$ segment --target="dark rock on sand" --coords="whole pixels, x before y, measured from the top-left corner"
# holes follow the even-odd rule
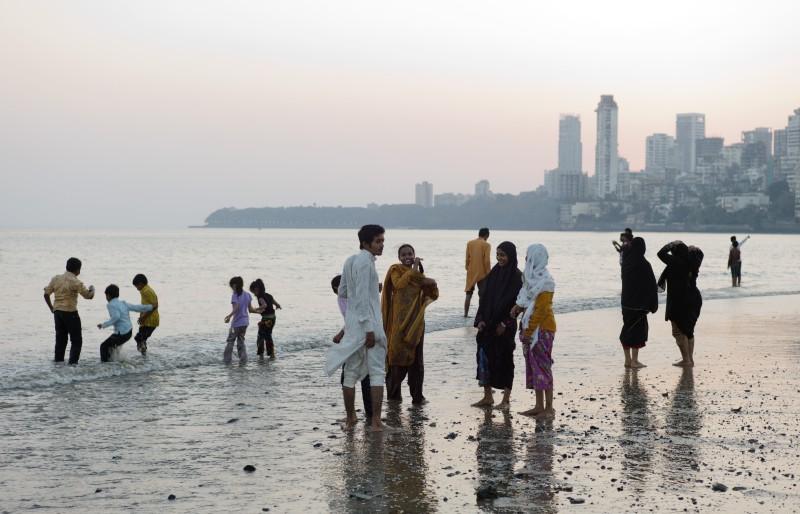
[[[713,484],[712,489],[713,491],[718,492],[725,492],[729,489],[728,488],[727,486],[721,483],[718,482]]]
[[[101,488],[97,488],[95,491],[95,493],[99,493],[103,491],[102,490]]]
[[[228,424],[234,423],[238,421],[238,418],[232,418],[227,421]]]
[[[568,501],[569,500],[571,504],[581,504],[585,503],[585,500],[583,498],[577,497],[568,497]]]
[[[480,500],[494,499],[498,497],[497,489],[492,485],[483,485],[476,490],[476,494],[477,500],[482,501]]]
[[[453,440],[454,439],[458,436],[457,435],[455,432],[452,432],[445,436],[445,439]]]
[[[251,473],[256,471],[256,470],[255,466],[251,465],[247,464],[249,465],[245,465],[243,469],[246,472]]]
[[[176,500],[176,496],[174,494],[170,494],[168,497],[169,502],[170,501],[172,501]]]

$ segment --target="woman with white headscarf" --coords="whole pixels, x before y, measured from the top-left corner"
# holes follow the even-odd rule
[[[523,345],[526,367],[526,388],[535,390],[536,404],[533,408],[520,414],[539,417],[553,417],[555,413],[553,406],[552,350],[556,327],[552,306],[555,282],[547,267],[549,258],[546,248],[540,244],[531,244],[527,250],[523,283],[511,314],[515,317],[522,312],[520,338]]]

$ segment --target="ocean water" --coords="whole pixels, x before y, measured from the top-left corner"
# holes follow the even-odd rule
[[[252,508],[259,484],[247,481],[247,495],[225,493],[242,490],[241,462],[290,462],[297,458],[292,441],[309,439],[308,424],[328,425],[331,420],[314,418],[315,409],[335,407],[338,400],[337,378],[322,375],[323,351],[342,322],[329,284],[346,257],[358,249],[354,230],[189,230],[170,231],[0,231],[0,259],[5,293],[0,301],[0,417],[0,458],[5,464],[0,475],[0,509],[10,512],[29,509],[94,511],[156,509],[170,492],[192,485],[192,504],[171,504],[174,511],[213,510],[223,498],[229,508]],[[662,244],[678,238],[702,248],[706,254],[699,284],[706,300],[799,293],[800,285],[796,273],[800,236],[755,235],[743,249],[743,288],[732,290],[726,267],[728,234],[645,234],[649,258],[657,274],[663,269],[655,254]],[[528,243],[544,243],[550,251],[550,268],[557,281],[555,306],[558,313],[603,309],[618,305],[619,263],[608,233],[511,232],[493,231],[490,244],[508,240],[517,244],[521,261]],[[471,325],[462,317],[465,243],[475,235],[471,232],[389,230],[386,235],[386,251],[377,264],[380,276],[396,259],[396,248],[403,243],[413,243],[429,275],[439,281],[441,299],[430,307],[426,325],[429,333]],[[251,360],[244,366],[223,366],[222,353],[228,328],[222,321],[230,307],[229,277],[240,274],[247,283],[261,277],[282,307],[274,334],[279,359],[260,363],[255,358],[255,323],[246,336]],[[111,332],[94,328],[107,317],[102,291],[110,282],[120,285],[122,299],[138,303],[138,293],[129,282],[135,273],[145,273],[159,296],[162,326],[154,333],[146,359],[137,354],[133,340],[124,345],[116,362],[100,364],[99,345]],[[93,301],[79,300],[84,342],[80,365],[72,367],[52,363],[54,322],[42,299],[42,289],[72,255],[83,259],[81,279],[99,290]],[[595,322],[605,325],[619,323],[606,315]],[[475,352],[470,344],[463,353]]]

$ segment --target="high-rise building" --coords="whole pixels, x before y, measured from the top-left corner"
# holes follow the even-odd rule
[[[425,208],[430,208],[434,206],[433,184],[426,181],[415,184],[415,204]]]
[[[488,180],[481,180],[475,184],[475,197],[487,197],[491,195],[490,184]]]
[[[694,173],[696,169],[696,140],[705,138],[705,115],[698,113],[683,113],[676,116],[676,142],[679,160],[679,168],[681,172],[688,173]]]
[[[545,189],[550,197],[561,200],[581,200],[586,197],[589,184],[588,176],[584,173],[580,171],[554,169],[545,173]]]
[[[564,171],[582,171],[582,153],[581,130],[581,124],[579,116],[575,115],[564,114],[560,116],[559,125],[558,167],[558,169]]]
[[[722,159],[722,152],[724,145],[724,139],[720,137],[710,137],[696,140],[696,164],[705,163],[710,163]]]
[[[779,160],[779,174],[786,179],[793,191],[800,191],[800,177],[797,177],[796,171],[800,163],[800,108],[794,110],[793,114],[789,116],[787,126],[783,132],[784,136],[785,147],[780,150],[782,154]]]
[[[773,134],[771,129],[766,127],[759,127],[752,130],[742,132],[742,142],[746,144],[762,144],[765,148],[768,157],[772,157],[773,139]]]
[[[773,143],[773,156],[777,159],[781,158],[786,156],[787,144],[787,134],[785,129],[776,129],[773,133],[774,138]]]
[[[662,133],[656,133],[646,137],[646,159],[645,170],[648,172],[657,172],[666,170],[668,168],[674,168],[676,164],[675,161],[675,140],[672,136]]]
[[[615,193],[617,184],[617,176],[619,167],[618,160],[618,107],[612,95],[601,95],[601,99],[595,111],[597,115],[597,136],[595,154],[595,168],[596,194],[599,198],[604,198]]]

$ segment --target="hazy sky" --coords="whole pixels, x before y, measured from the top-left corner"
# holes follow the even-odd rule
[[[558,117],[561,112],[579,113],[583,119],[584,169],[594,173],[595,107],[601,94],[614,94],[619,105],[620,151],[637,170],[644,165],[644,137],[653,132],[674,133],[675,113],[695,111],[707,114],[707,133],[738,142],[741,131],[758,126],[783,127],[789,114],[800,105],[800,8],[796,0],[586,1],[563,2],[440,0],[385,2],[374,0],[307,1],[97,0],[0,0],[0,227],[176,227],[199,223],[216,207],[312,204],[353,205],[412,202],[414,182],[429,179],[439,191],[470,192],[477,179],[488,178],[494,191],[514,193],[541,185],[544,170],[556,166]]]

